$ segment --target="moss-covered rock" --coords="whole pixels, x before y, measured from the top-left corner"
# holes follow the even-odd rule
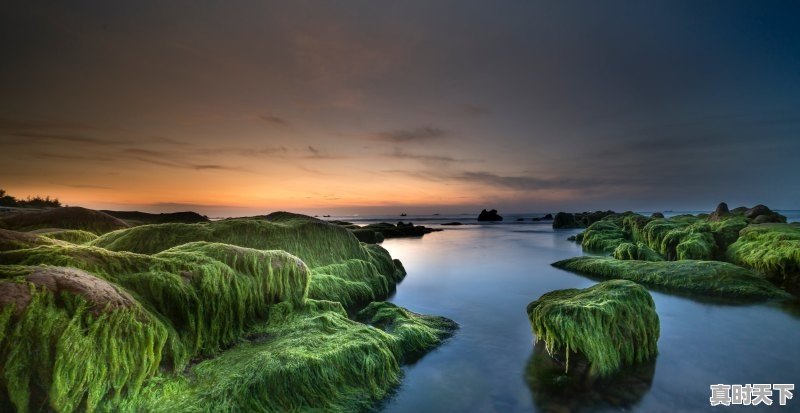
[[[187,375],[148,382],[143,397],[124,403],[120,411],[185,412],[206,412],[211,411],[244,412],[257,411],[268,412],[301,411],[356,412],[370,409],[375,402],[385,397],[399,383],[402,373],[400,366],[403,360],[421,348],[428,349],[439,343],[431,339],[444,336],[453,323],[435,321],[388,304],[376,303],[365,309],[386,331],[347,319],[344,309],[337,303],[309,300],[301,310],[278,304],[271,310],[268,322],[254,330],[252,338],[228,350],[219,357],[202,362],[192,367]]]
[[[388,393],[401,377],[400,363],[434,347],[452,332],[456,324],[446,319],[419,315],[387,303],[374,303],[361,312],[377,329],[348,319],[344,308],[337,302],[306,300],[313,274],[300,259],[283,251],[253,249],[218,243],[198,242],[183,244],[152,255],[110,251],[97,247],[64,243],[0,252],[0,364],[2,368],[0,408],[25,412],[51,409],[60,412],[89,411],[363,411]],[[368,295],[388,291],[388,284],[374,285],[375,264],[360,260],[354,266],[344,262],[316,267],[320,273],[340,274],[360,267],[362,272],[348,277],[362,278]],[[385,250],[366,249],[365,254],[385,254]],[[192,360],[203,360],[186,370]]]
[[[17,231],[28,231],[46,228],[71,229],[84,230],[98,235],[120,229],[130,227],[126,222],[102,212],[79,207],[60,207],[43,210],[22,211],[5,214],[0,219],[1,223],[0,227]]]
[[[97,239],[98,235],[87,231],[79,230],[49,229],[44,229],[42,230],[36,230],[31,232],[43,237],[58,240],[64,241],[75,244],[85,244]]]
[[[388,252],[380,246],[362,243],[347,229],[307,216],[283,212],[278,212],[262,217],[223,220],[207,223],[188,224],[174,223],[141,226],[106,234],[89,244],[115,251],[127,251],[146,254],[152,254],[190,242],[202,241],[222,243],[264,250],[284,250],[302,259],[311,269],[311,298],[338,301],[348,307],[386,298],[394,287],[405,275],[405,271],[394,262]]]
[[[602,279],[621,279],[630,280],[648,286],[672,292],[718,297],[739,300],[785,299],[791,296],[757,274],[747,269],[726,262],[686,260],[654,262],[650,261],[618,260],[613,258],[583,256],[560,261],[551,264],[555,267]]]
[[[533,331],[537,339],[545,344],[548,353],[562,352],[566,355],[565,371],[569,371],[569,358],[573,352],[585,357],[590,364],[588,372],[593,376],[607,376],[616,372],[624,366],[636,364],[649,360],[657,354],[657,342],[660,330],[659,321],[652,298],[645,288],[633,282],[625,280],[612,280],[584,289],[559,290],[548,293],[528,305],[527,310]]]
[[[42,245],[49,245],[58,244],[59,242],[50,238],[42,237],[35,234],[8,230],[0,229],[0,251],[7,251],[20,249],[31,248]]]
[[[663,261],[664,259],[660,255],[645,244],[640,242],[635,244],[627,242],[618,245],[614,251],[613,256],[619,260],[632,260],[655,261]]]
[[[770,224],[752,225],[742,230],[737,241],[731,244],[727,252],[727,258],[732,262],[750,268],[763,274],[795,293],[800,293],[800,223],[790,224]]]

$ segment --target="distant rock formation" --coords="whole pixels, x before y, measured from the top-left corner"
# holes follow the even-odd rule
[[[650,218],[654,219],[665,218],[664,214],[661,212],[653,212],[650,217]]]
[[[502,221],[503,217],[499,215],[497,210],[493,209],[489,211],[485,209],[483,209],[479,215],[477,219],[479,221]]]
[[[122,220],[133,226],[138,225],[168,223],[188,223],[209,222],[209,217],[191,211],[168,213],[160,213],[156,214],[137,211],[120,211],[102,210],[102,212]]]

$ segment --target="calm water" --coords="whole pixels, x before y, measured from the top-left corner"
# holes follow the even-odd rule
[[[417,312],[447,316],[462,326],[452,339],[414,364],[405,368],[406,376],[397,394],[382,407],[384,412],[470,412],[605,411],[680,412],[720,410],[709,406],[709,384],[800,383],[800,311],[766,305],[734,306],[704,303],[684,298],[653,292],[661,323],[660,352],[653,366],[646,366],[633,384],[623,381],[606,389],[562,400],[526,381],[526,373],[537,370],[532,358],[534,341],[525,310],[527,304],[547,292],[557,289],[591,286],[593,281],[549,266],[554,261],[582,254],[578,245],[564,240],[578,230],[553,231],[548,223],[508,224],[499,225],[465,225],[426,235],[421,238],[387,240],[383,245],[393,256],[402,260],[409,273],[390,301]],[[800,411],[799,395],[784,407],[774,406],[764,409],[748,407],[727,408],[737,410]],[[625,396],[614,395],[621,388],[630,390]]]

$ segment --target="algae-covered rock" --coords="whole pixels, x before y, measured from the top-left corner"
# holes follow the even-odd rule
[[[91,242],[98,238],[98,235],[87,231],[81,230],[50,229],[41,229],[30,232],[41,236],[47,238],[64,241],[75,244],[83,244]]]
[[[654,262],[650,261],[618,260],[613,258],[584,256],[563,260],[552,264],[554,267],[602,279],[622,279],[634,281],[647,286],[678,293],[702,295],[740,300],[786,299],[791,296],[757,274],[749,270],[726,262],[687,260]]]
[[[444,317],[424,315],[415,313],[391,303],[385,302],[372,302],[357,314],[357,319],[362,322],[376,327],[395,336],[403,349],[403,353],[412,357],[429,350],[451,336],[458,327],[456,323]]]
[[[0,363],[5,371],[0,405],[24,412],[49,404],[55,411],[274,411],[316,409],[327,411],[364,411],[397,384],[401,375],[399,363],[433,347],[452,332],[454,323],[442,318],[419,315],[389,304],[372,304],[366,311],[379,329],[349,320],[341,303],[306,300],[312,274],[303,262],[286,252],[257,250],[218,243],[199,242],[184,244],[153,255],[109,251],[97,247],[62,244],[0,252]],[[191,368],[188,375],[182,373],[192,359],[214,357]],[[361,262],[368,273],[372,264]]]
[[[660,255],[645,244],[640,242],[635,244],[626,242],[618,245],[613,253],[614,258],[621,260],[632,260],[655,261],[663,261],[664,259]]]
[[[613,280],[603,282],[588,288],[559,290],[544,294],[537,300],[530,303],[526,309],[536,338],[544,343],[549,354],[561,352],[565,355],[565,371],[569,371],[571,353],[578,353],[589,362],[588,374],[592,376],[609,376],[624,366],[636,364],[649,360],[657,354],[657,342],[659,335],[659,321],[652,298],[645,288],[633,282],[625,280]]]
[[[239,344],[216,358],[201,362],[191,368],[186,376],[148,382],[143,397],[125,403],[120,410],[127,411],[170,412],[207,412],[211,411],[244,412],[256,411],[267,412],[300,411],[354,412],[369,410],[399,384],[402,373],[400,363],[416,350],[415,343],[430,343],[430,338],[446,335],[446,331],[428,319],[416,320],[420,316],[399,308],[391,310],[391,305],[375,304],[367,308],[379,309],[375,316],[382,320],[388,318],[394,327],[386,331],[350,320],[342,307],[337,303],[309,300],[303,308],[291,308],[283,304],[272,307],[268,322],[254,330],[252,339]]]
[[[800,292],[800,223],[786,224],[774,223],[770,224],[752,225],[742,230],[737,241],[730,245],[727,252],[727,258],[732,262],[752,269],[759,272],[796,293]]]
[[[79,207],[60,207],[43,210],[15,212],[3,215],[0,219],[3,228],[19,231],[28,231],[45,228],[75,229],[87,231],[98,235],[130,226],[124,221],[102,212]]]
[[[52,245],[58,242],[49,238],[39,236],[35,234],[8,230],[0,229],[0,251],[5,251],[29,248],[41,245]]]
[[[89,244],[115,251],[126,251],[148,254],[156,253],[186,243],[198,241],[214,242],[264,250],[283,250],[300,258],[311,270],[311,298],[339,301],[348,307],[386,298],[394,285],[404,277],[405,272],[395,264],[388,252],[378,245],[362,244],[348,229],[307,216],[283,212],[279,212],[261,217],[231,219],[206,223],[189,224],[173,223],[140,226],[106,234]],[[380,287],[377,291],[374,286]]]

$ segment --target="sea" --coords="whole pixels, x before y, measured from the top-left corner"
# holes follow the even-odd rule
[[[661,323],[656,360],[611,380],[574,386],[550,387],[537,376],[542,360],[534,353],[534,338],[526,313],[526,304],[555,289],[591,287],[596,281],[550,266],[555,261],[584,254],[579,245],[566,239],[581,230],[553,230],[551,222],[530,220],[545,214],[509,214],[500,223],[478,223],[475,215],[344,216],[324,217],[361,224],[402,221],[445,230],[414,238],[388,239],[381,245],[402,262],[408,273],[389,300],[414,312],[444,316],[459,322],[460,328],[450,340],[405,368],[405,376],[399,389],[376,409],[383,412],[602,412],[623,411],[646,412],[759,411],[800,412],[800,396],[779,407],[777,391],[772,395],[773,406],[710,406],[711,385],[779,384],[800,382],[800,305],[794,303],[735,305],[651,291]],[[794,222],[800,221],[800,211],[778,211]],[[670,211],[667,215],[709,211]],[[455,221],[464,223],[460,226],[442,226]]]

